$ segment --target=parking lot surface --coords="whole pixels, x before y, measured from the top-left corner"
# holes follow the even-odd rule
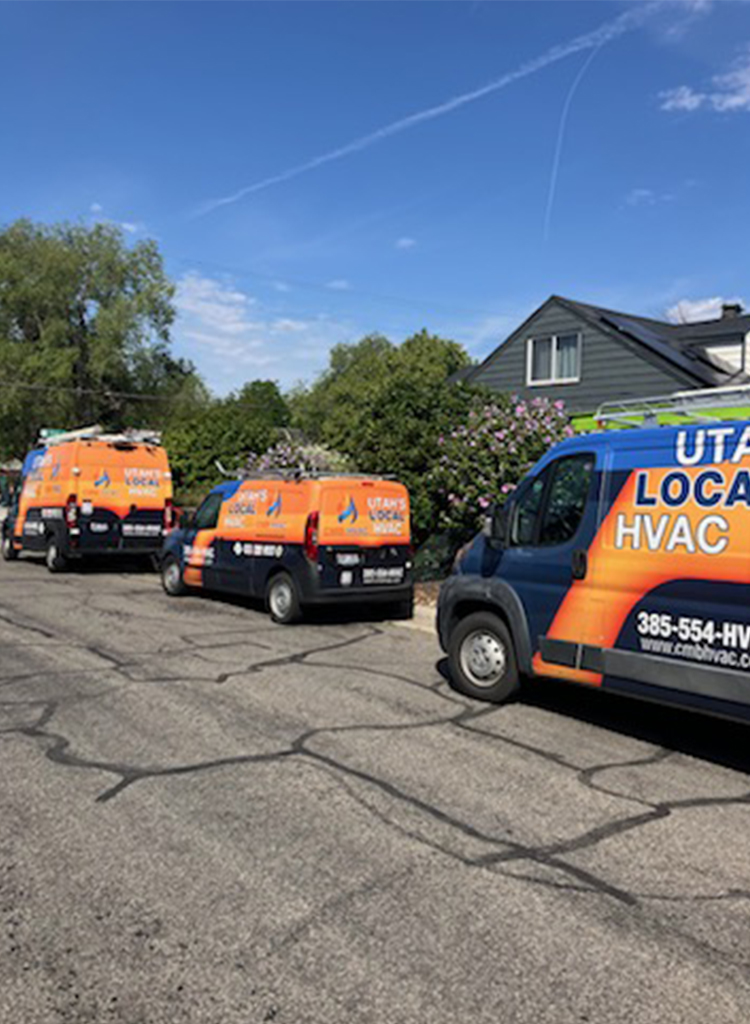
[[[747,1022],[750,1018],[750,749],[748,729],[550,683],[530,683],[522,700],[501,709],[473,703],[450,691],[434,636],[388,623],[325,617],[312,624],[278,628],[254,605],[199,597],[167,599],[155,576],[132,567],[96,567],[53,577],[36,561],[0,565],[0,1022],[328,1022],[608,1022]]]

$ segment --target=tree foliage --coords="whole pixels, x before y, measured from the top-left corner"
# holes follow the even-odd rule
[[[302,429],[307,436],[320,441],[349,456],[361,471],[396,474],[411,491],[413,529],[418,541],[434,528],[435,498],[428,474],[438,456],[438,435],[464,416],[478,389],[447,382],[450,375],[470,364],[469,357],[460,345],[422,331],[397,346],[382,336],[372,334],[355,344],[335,346],[331,353],[329,369],[310,387],[291,396],[294,424]]]
[[[172,299],[174,290],[165,273],[156,242],[146,240],[128,248],[120,229],[110,224],[44,226],[20,219],[0,232],[0,454],[21,456],[43,426],[73,427],[98,421],[115,428],[130,425],[158,426],[168,414],[177,395],[200,387],[190,364],[169,355],[169,331],[175,315]],[[156,401],[143,402],[129,395],[151,395]]]
[[[438,436],[439,454],[430,478],[438,496],[440,525],[455,540],[469,538],[480,528],[483,516],[493,503],[502,503],[515,488],[520,480],[551,445],[573,434],[563,402],[538,397],[528,401],[501,394],[488,401],[476,398],[465,416],[455,420],[450,429]]]
[[[276,383],[271,381],[253,381],[226,398],[210,400],[173,420],[168,427],[164,436],[179,500],[195,504],[208,489],[221,480],[221,472],[216,465],[217,461],[230,473],[236,472],[244,463],[249,453],[263,451],[273,442],[279,429],[287,425],[289,418],[288,406]]]

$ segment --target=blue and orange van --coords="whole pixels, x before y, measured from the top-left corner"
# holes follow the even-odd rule
[[[155,435],[138,431],[107,435],[99,426],[57,435],[47,440],[28,454],[23,466],[20,492],[2,527],[2,556],[9,561],[23,551],[44,553],[47,566],[53,572],[63,569],[70,559],[103,554],[138,554],[155,556],[161,547],[163,536],[173,525],[172,481],[166,452]]]
[[[458,555],[453,573],[440,590],[437,625],[454,685],[469,696],[500,702],[514,694],[521,676],[548,676],[741,719],[750,719],[750,421],[650,427],[602,432],[568,439],[549,451],[530,472],[505,505],[491,516],[486,530]]]
[[[169,595],[179,595],[191,588],[202,588],[264,599],[274,621],[288,624],[299,619],[307,606],[341,602],[390,603],[399,617],[411,617],[413,598],[412,565],[408,492],[402,484],[386,478],[358,476],[290,476],[279,475],[227,482],[213,488],[193,517],[166,538],[161,558],[163,587]]]

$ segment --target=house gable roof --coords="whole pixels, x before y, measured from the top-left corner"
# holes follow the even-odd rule
[[[473,380],[500,356],[507,344],[526,331],[531,321],[552,304],[558,304],[592,326],[620,340],[626,339],[639,345],[653,358],[665,362],[702,385],[708,387],[750,383],[749,376],[704,347],[709,340],[726,344],[736,340],[739,344],[750,330],[750,314],[690,324],[673,324],[651,318],[629,314],[553,295],[538,308],[481,363],[473,370],[469,379]]]

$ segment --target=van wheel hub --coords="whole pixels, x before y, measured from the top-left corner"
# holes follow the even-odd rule
[[[178,589],[180,584],[180,570],[179,566],[176,562],[172,562],[166,567],[165,574],[165,581],[168,589],[174,591]]]
[[[461,666],[464,672],[476,686],[493,686],[505,673],[507,662],[507,655],[504,644],[498,637],[487,631],[481,630],[470,634],[466,637],[462,645],[460,654]]]
[[[273,585],[269,598],[269,602],[274,615],[283,618],[289,611],[292,605],[293,595],[289,584],[285,581],[281,581]]]

